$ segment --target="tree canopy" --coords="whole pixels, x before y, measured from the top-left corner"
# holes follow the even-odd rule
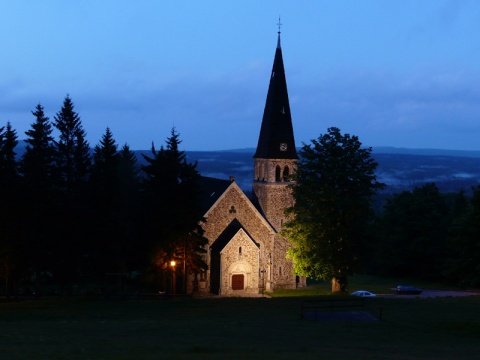
[[[203,230],[199,224],[203,220],[203,211],[200,206],[200,194],[199,181],[200,175],[196,169],[197,163],[187,163],[185,152],[179,149],[180,141],[179,135],[173,127],[170,137],[166,140],[166,147],[162,147],[157,151],[152,143],[151,156],[143,155],[147,164],[141,167],[145,175],[143,186],[145,194],[149,195],[144,199],[145,213],[144,224],[145,238],[151,239],[147,246],[151,251],[153,263],[157,269],[167,269],[169,261],[174,260],[183,264],[183,276],[189,272],[198,272],[206,267],[201,255],[204,251],[203,246],[208,242],[203,236]]]
[[[287,256],[293,260],[295,272],[300,275],[318,279],[332,280],[332,291],[346,291],[348,278],[360,265],[365,247],[365,242],[368,235],[368,226],[373,217],[371,198],[383,185],[376,180],[375,171],[377,164],[371,156],[371,148],[363,148],[357,136],[342,135],[338,128],[333,127],[310,144],[304,144],[299,153],[300,158],[294,179],[295,183],[291,187],[295,201],[295,205],[286,211],[294,218],[285,224],[284,233],[292,244]]]

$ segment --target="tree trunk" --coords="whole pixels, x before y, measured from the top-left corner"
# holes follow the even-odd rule
[[[348,280],[346,276],[339,276],[341,277],[336,277],[332,278],[332,293],[339,292],[346,292],[347,290]]]

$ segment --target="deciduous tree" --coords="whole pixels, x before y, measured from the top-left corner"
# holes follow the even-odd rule
[[[299,153],[300,157],[297,170],[294,176],[295,183],[291,187],[295,201],[294,206],[286,211],[294,218],[286,223],[284,233],[292,244],[287,256],[293,260],[294,269],[297,274],[313,278],[332,280],[332,291],[347,291],[348,277],[359,268],[367,240],[368,228],[373,216],[371,198],[383,185],[376,180],[375,171],[377,164],[371,156],[371,148],[364,148],[357,136],[342,135],[338,128],[333,127],[310,144],[304,144]]]

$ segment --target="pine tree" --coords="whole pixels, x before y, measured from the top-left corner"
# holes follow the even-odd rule
[[[78,276],[82,276],[80,266],[86,253],[90,252],[85,241],[90,231],[88,222],[89,216],[87,189],[89,174],[91,166],[89,145],[85,138],[86,134],[82,126],[80,117],[74,109],[74,104],[68,95],[67,95],[59,112],[54,116],[54,125],[60,133],[59,138],[56,142],[56,162],[59,175],[59,187],[63,194],[57,209],[56,219],[57,227],[55,254],[55,274],[64,291],[68,291],[70,283]]]
[[[118,147],[109,128],[107,127],[106,131],[101,140],[99,145],[96,145],[94,149],[92,177],[94,182],[103,187],[102,191],[107,191],[109,186],[118,182],[120,157],[117,149]]]
[[[197,163],[187,163],[185,151],[179,151],[180,139],[178,133],[172,128],[171,135],[167,140],[166,148],[161,147],[158,152],[152,143],[152,157],[143,155],[147,165],[142,167],[145,177],[144,185],[146,216],[147,237],[153,240],[151,244],[152,256],[152,263],[158,268],[166,270],[168,261],[174,260],[182,264],[183,285],[186,286],[186,276],[189,272],[196,271],[200,268],[205,268],[205,264],[201,258],[200,252],[206,241],[199,223],[203,220],[202,213],[199,203],[199,174],[196,169]]]
[[[99,144],[94,149],[91,181],[90,224],[90,228],[91,232],[89,236],[91,243],[89,246],[88,257],[90,261],[88,265],[96,278],[102,280],[106,271],[113,272],[119,270],[114,268],[118,258],[118,250],[120,242],[118,238],[121,234],[119,230],[120,222],[119,215],[121,211],[119,201],[121,189],[120,190],[119,171],[120,157],[117,151],[118,147],[108,126]]]
[[[0,185],[3,185],[3,187],[7,187],[12,186],[17,184],[18,170],[18,163],[16,159],[16,155],[15,148],[18,144],[16,131],[12,127],[10,122],[7,122],[6,128],[4,127],[0,128]]]
[[[45,116],[43,108],[39,103],[36,108],[32,113],[35,117],[35,122],[31,125],[31,129],[26,131],[27,138],[24,140],[27,144],[25,151],[22,157],[20,169],[23,175],[24,181],[29,187],[40,195],[40,192],[47,191],[53,188],[55,183],[54,177],[55,169],[55,149],[54,140],[52,134],[52,127],[48,117]]]
[[[57,153],[57,164],[63,185],[67,192],[72,192],[87,181],[91,163],[90,158],[89,145],[85,138],[86,134],[82,126],[80,116],[74,110],[74,104],[67,94],[61,109],[56,115],[54,125],[60,131],[59,139],[56,143]]]
[[[22,218],[24,230],[22,234],[23,242],[29,253],[29,262],[32,269],[38,274],[49,272],[52,260],[51,255],[53,246],[54,210],[57,206],[56,190],[55,151],[54,140],[52,136],[52,126],[45,114],[42,106],[38,104],[32,113],[36,120],[25,133],[27,146],[20,162],[20,170],[23,175],[22,179],[23,189],[21,196],[24,209]]]
[[[16,132],[12,127],[9,121],[6,126],[0,128],[0,235],[0,257],[1,267],[5,280],[5,285],[6,297],[15,292],[14,285],[23,274],[25,267],[25,254],[19,241],[21,231],[20,220],[19,184],[18,167],[16,156],[15,148],[18,143]]]

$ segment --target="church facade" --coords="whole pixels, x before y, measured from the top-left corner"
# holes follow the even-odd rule
[[[223,296],[241,296],[256,295],[264,291],[273,291],[280,288],[293,288],[306,286],[306,278],[294,275],[292,261],[285,258],[290,242],[280,235],[283,225],[287,220],[284,210],[293,205],[293,197],[288,187],[291,183],[290,175],[294,173],[298,158],[296,150],[279,32],[267,97],[257,147],[254,157],[253,197],[249,199],[233,179],[225,180],[202,178],[204,192],[207,196],[204,204],[207,209],[205,216],[206,222],[202,223],[208,243],[205,259],[209,269],[195,281],[195,290],[201,293],[211,293]]]

